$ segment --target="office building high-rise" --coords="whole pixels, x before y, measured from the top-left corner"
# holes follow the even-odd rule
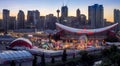
[[[83,14],[79,15],[81,16],[81,24],[84,26],[87,22],[86,23],[87,19],[86,21],[86,16]]]
[[[40,21],[38,22],[36,27],[38,28],[36,29],[43,30],[44,30],[45,26],[45,16],[40,16]]]
[[[28,11],[27,14],[27,23],[26,27],[28,28],[32,28],[32,27],[34,23],[34,18],[33,11]]]
[[[67,21],[68,22],[67,18],[68,20],[68,7],[66,6],[62,6],[61,9],[61,16],[59,20],[60,23],[66,25]]]
[[[40,12],[37,10],[33,11],[33,13],[34,17],[33,15],[34,19],[34,24],[35,28],[39,28],[39,26],[37,27],[35,26],[39,23],[37,22],[40,22]]]
[[[16,17],[10,16],[9,25],[9,30],[15,30],[16,28]]]
[[[79,25],[83,25],[81,23],[81,14],[79,9],[77,9],[76,12],[76,18]]]
[[[6,33],[8,31],[9,23],[8,25],[10,16],[9,10],[5,9],[3,9],[3,28]]]
[[[25,16],[23,11],[21,10],[20,10],[17,16],[17,28],[20,29],[24,29],[25,27]]]
[[[27,27],[32,28],[36,28],[36,25],[39,21],[40,16],[40,12],[37,10],[33,11],[28,11],[27,18]]]
[[[61,17],[65,18],[68,17],[68,7],[66,6],[62,6],[61,11]]]
[[[45,28],[48,29],[54,30],[56,27],[55,23],[57,22],[57,18],[52,14],[48,14],[50,15],[46,15],[45,22]]]
[[[120,10],[118,9],[114,9],[114,21],[115,23],[119,23],[116,28],[115,31],[120,31]]]
[[[2,19],[0,19],[0,30],[4,29],[2,27]]]
[[[93,5],[88,7],[88,19],[91,24],[91,27],[96,28],[98,28],[103,27],[104,23],[103,19],[104,21],[104,9],[102,5],[95,4]]]
[[[76,17],[80,17],[80,13],[81,14],[79,9],[77,9],[76,12]]]

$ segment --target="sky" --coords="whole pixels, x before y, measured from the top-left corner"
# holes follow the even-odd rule
[[[59,9],[61,10],[61,8],[63,5],[67,5],[68,7],[69,12],[68,13],[69,16],[76,16],[76,10],[79,8],[81,11],[81,13],[86,15],[88,19],[88,6],[95,5],[93,4],[98,4],[103,5],[104,9],[104,18],[108,20],[106,21],[113,21],[113,10],[116,9],[120,9],[120,0],[0,0],[0,19],[2,19],[2,11],[3,9],[7,9],[10,10],[10,16],[17,16],[17,15],[19,11],[19,10],[23,10],[25,14],[26,15],[27,15],[27,11],[30,10],[38,10],[40,11],[40,15],[43,16],[47,15],[51,13],[52,13],[56,16],[57,15],[56,10]]]

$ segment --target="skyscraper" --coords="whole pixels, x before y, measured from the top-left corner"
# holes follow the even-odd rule
[[[55,23],[57,22],[57,18],[52,14],[47,14],[49,15],[46,15],[45,21],[45,25],[46,29],[49,29],[54,30],[56,27]]]
[[[76,10],[76,15],[77,21],[79,25],[83,25],[81,23],[81,14],[79,9]]]
[[[114,9],[114,21],[115,23],[119,23],[116,28],[115,30],[118,31],[120,31],[120,10],[118,9]]]
[[[36,29],[43,30],[44,30],[45,26],[45,16],[40,16],[40,21],[38,22],[36,27],[38,28]]]
[[[81,16],[81,24],[84,25],[87,23],[86,20],[87,22],[86,17],[84,14],[79,15]]]
[[[20,10],[17,16],[17,28],[20,29],[24,29],[25,27],[25,16],[23,11],[21,10]]]
[[[2,19],[0,19],[0,30],[4,29],[2,27]]]
[[[66,6],[62,6],[61,11],[61,17],[66,18],[64,17],[68,17],[68,7]]]
[[[34,18],[33,11],[28,11],[27,14],[27,26],[26,24],[27,28],[32,28],[32,27],[34,23]]]
[[[80,13],[81,14],[79,9],[77,9],[76,12],[76,17],[80,17]]]
[[[91,24],[92,27],[94,28],[98,28],[103,27],[104,23],[103,18],[104,20],[104,9],[102,5],[95,4],[93,5],[88,7],[88,11],[89,15],[88,13],[88,19]]]
[[[34,21],[34,24],[35,28],[40,28],[38,27],[40,26],[36,27],[36,26],[40,20],[40,12],[37,10],[33,11],[33,13],[34,17],[33,15],[34,19],[33,17]]]
[[[16,29],[16,17],[12,17],[14,16],[10,17],[9,24],[9,29],[12,30]]]
[[[39,21],[40,16],[40,12],[37,10],[33,11],[28,11],[27,18],[27,26],[30,28],[36,28],[36,25]]]
[[[9,10],[5,9],[3,9],[3,28],[6,33],[8,31],[9,23],[8,25],[9,21],[10,16],[8,15],[10,15]]]
[[[68,7],[66,6],[62,6],[61,9],[61,16],[59,20],[60,23],[66,25],[67,21],[68,22],[67,18],[68,20]]]

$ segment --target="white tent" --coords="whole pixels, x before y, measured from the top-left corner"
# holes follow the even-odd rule
[[[24,61],[28,62],[26,61],[32,61],[33,59],[33,58],[32,54],[27,51],[23,50],[24,51],[4,51],[1,53],[0,54],[0,66],[2,66],[4,64],[8,64],[8,66],[9,66],[10,62],[14,60],[14,61],[18,63],[21,62],[26,62]],[[29,66],[31,66],[30,64]]]

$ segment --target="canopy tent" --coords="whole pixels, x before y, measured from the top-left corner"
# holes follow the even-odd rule
[[[66,26],[59,23],[56,23],[57,27],[58,27],[66,31],[73,32],[71,33],[84,34],[90,34],[99,33],[110,29],[118,25],[118,23],[116,23],[112,25],[102,28],[92,29],[79,29]]]
[[[30,49],[33,48],[32,43],[27,39],[23,38],[20,38],[13,40],[9,46],[11,48],[15,48],[19,47],[28,48]]]
[[[11,61],[13,60],[16,61],[21,61],[19,62],[24,61],[32,60],[33,59],[32,54],[27,51],[2,51],[4,52],[0,53],[0,64],[6,64]]]

